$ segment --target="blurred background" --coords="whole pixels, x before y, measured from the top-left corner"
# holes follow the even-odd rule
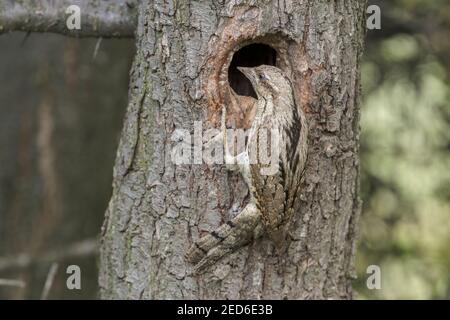
[[[363,84],[363,101],[361,119],[361,182],[363,205],[359,244],[356,258],[358,279],[354,285],[359,298],[386,299],[450,299],[450,67],[450,2],[446,0],[384,0],[386,1],[368,1],[381,7],[381,30],[368,30],[362,68]],[[381,268],[382,290],[368,290],[366,286],[366,269],[368,265],[377,265]]]
[[[111,191],[112,169],[127,101],[128,75],[134,52],[133,40],[71,39],[56,35],[12,33],[0,36],[0,234],[0,298],[18,299],[41,298],[47,277],[52,277],[51,269],[56,270],[54,280],[47,298],[97,298],[97,239]],[[368,30],[365,55],[362,63],[363,97],[361,124],[361,193],[363,208],[356,264],[358,277],[354,284],[357,299],[450,299],[450,25],[450,2],[446,0],[386,0],[368,2],[381,7],[381,30]],[[66,286],[66,268],[72,264],[80,265],[82,272],[82,290],[68,290]],[[366,284],[368,265],[378,265],[381,269],[381,290],[368,290]]]
[[[122,40],[74,39],[53,34],[36,34],[13,33],[0,36],[0,259],[0,298],[29,299],[40,299],[53,262],[59,262],[48,298],[97,298],[97,242],[106,207],[111,194],[112,168],[127,103],[128,75],[134,53],[134,40]],[[68,290],[66,286],[66,268],[73,264],[80,266],[82,273],[81,290]],[[1,279],[18,280],[22,282],[2,283]]]

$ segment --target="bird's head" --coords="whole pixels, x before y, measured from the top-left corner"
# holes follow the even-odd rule
[[[252,84],[253,87],[259,98],[260,97],[266,98],[271,97],[275,99],[282,95],[287,95],[292,94],[290,90],[291,86],[289,81],[283,73],[282,70],[274,66],[266,65],[262,65],[255,67],[237,67],[237,69],[243,73],[249,80]]]

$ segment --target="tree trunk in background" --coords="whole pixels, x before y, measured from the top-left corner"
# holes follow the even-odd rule
[[[145,1],[140,10],[137,37],[137,53],[132,70],[129,104],[114,171],[113,193],[104,225],[101,252],[100,286],[102,298],[189,299],[220,298],[261,299],[351,298],[356,229],[360,210],[358,174],[359,103],[360,91],[359,60],[363,46],[365,1],[290,1],[224,1]],[[191,267],[184,259],[185,250],[205,231],[214,229],[244,207],[249,196],[241,176],[226,171],[223,165],[176,165],[171,161],[172,135],[175,129],[186,129],[193,133],[194,121],[202,121],[204,128],[217,126],[222,103],[234,110],[230,115],[238,126],[245,126],[246,109],[239,111],[231,99],[228,67],[235,51],[252,43],[263,43],[277,50],[275,64],[286,72],[293,81],[296,98],[307,114],[310,129],[308,160],[301,195],[302,200],[292,231],[294,239],[283,257],[274,253],[271,242],[263,238],[225,257],[203,275],[190,276]],[[273,61],[265,58],[271,52],[250,47],[247,59],[236,59],[237,65],[248,65],[255,61]],[[241,97],[237,105],[243,105],[245,99]]]
[[[0,81],[2,85],[0,89],[0,209],[0,278],[23,280],[27,284],[24,289],[12,287],[0,286],[0,296],[4,298],[39,299],[51,262],[59,262],[59,268],[48,298],[94,298],[98,297],[97,264],[95,250],[89,256],[68,258],[57,261],[46,261],[45,256],[56,249],[64,253],[74,243],[88,239],[95,244],[111,191],[111,174],[123,116],[126,106],[128,75],[134,49],[132,40],[105,40],[100,44],[97,55],[93,58],[97,39],[71,39],[60,36],[32,34],[25,40],[25,33],[14,33],[0,36]],[[66,267],[71,264],[80,265],[82,273],[82,291],[66,289]],[[4,268],[2,262],[13,261],[22,252],[33,259],[27,267],[19,267],[15,262]]]

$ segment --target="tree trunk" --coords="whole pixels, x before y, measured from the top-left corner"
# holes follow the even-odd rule
[[[113,193],[102,231],[100,283],[102,298],[157,299],[319,299],[328,298],[347,299],[352,297],[353,260],[357,225],[360,210],[358,174],[359,107],[360,87],[359,62],[363,46],[365,1],[330,1],[326,0],[280,1],[144,1],[140,8],[137,35],[137,54],[133,65],[128,108],[114,171]],[[244,79],[238,77],[235,67],[259,64],[274,64],[285,71],[293,83],[296,100],[306,112],[310,129],[308,141],[309,149],[300,202],[291,230],[293,240],[284,254],[276,253],[270,240],[262,238],[226,256],[202,275],[193,275],[184,255],[192,243],[207,231],[213,230],[243,208],[248,200],[248,191],[240,175],[227,172],[223,165],[196,164],[198,159],[192,157],[194,164],[176,165],[171,159],[172,135],[176,129],[185,129],[194,134],[194,121],[201,121],[204,129],[218,126],[222,105],[233,111],[230,116],[238,127],[248,127],[249,109],[245,109],[246,98],[241,96],[234,100],[230,86],[238,93],[250,95]]]

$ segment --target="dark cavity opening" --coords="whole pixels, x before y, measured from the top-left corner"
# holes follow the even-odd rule
[[[237,68],[238,66],[249,67],[255,67],[261,65],[276,65],[276,57],[277,51],[268,45],[256,43],[257,44],[251,44],[244,47],[239,50],[234,54],[228,70],[228,76],[230,87],[239,95],[250,96],[257,98],[256,94],[250,82]]]

